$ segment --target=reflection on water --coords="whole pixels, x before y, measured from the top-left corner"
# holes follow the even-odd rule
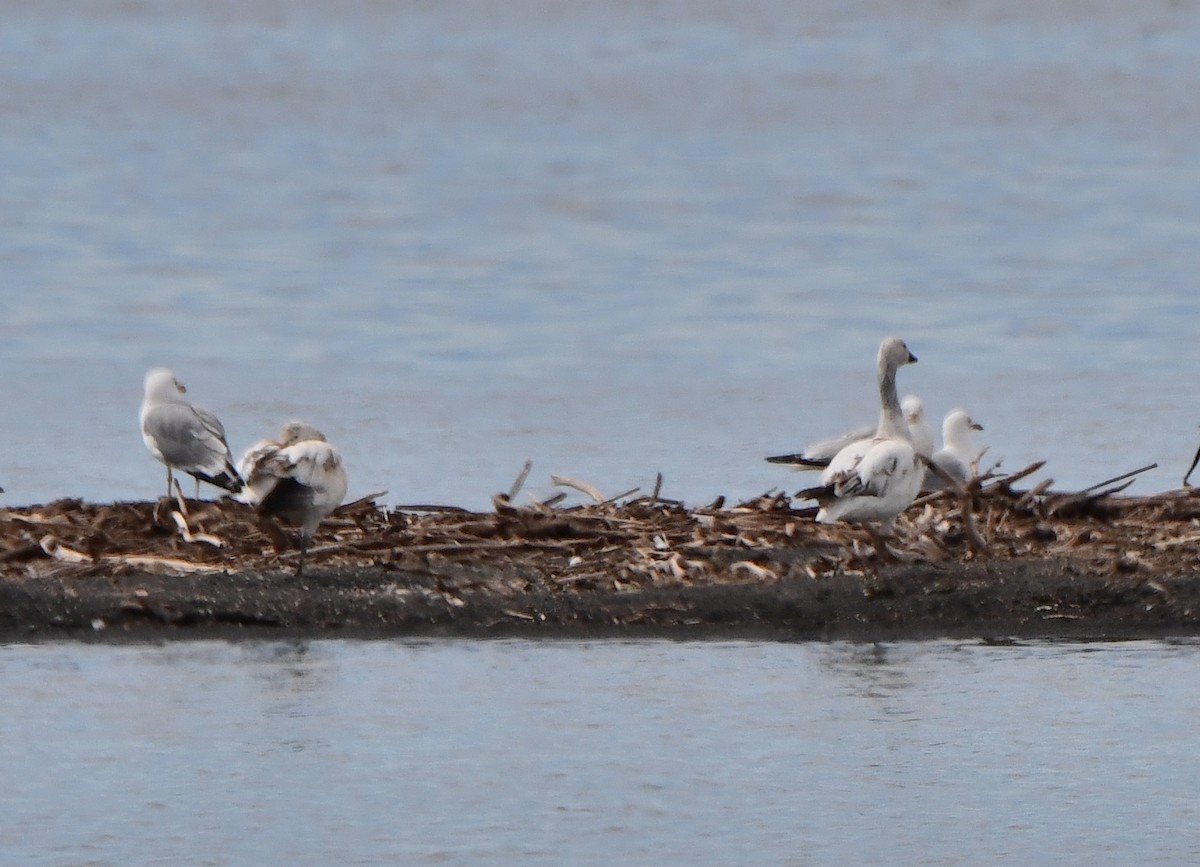
[[[190,863],[728,863],[732,851],[758,863],[1185,863],[1200,851],[1193,783],[1200,768],[1193,727],[1200,704],[1197,643],[1039,644],[999,647],[949,642],[886,645],[632,642],[415,642],[182,643],[160,646],[13,645],[0,649],[0,683],[7,709],[0,721],[0,760],[8,773],[0,804],[0,841],[14,862],[138,864],[186,851]]]

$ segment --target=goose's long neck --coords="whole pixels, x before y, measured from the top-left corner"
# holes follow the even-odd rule
[[[885,362],[881,357],[879,362],[878,381],[880,394],[881,412],[876,436],[880,438],[899,438],[910,439],[910,433],[898,398],[896,386],[896,367]]]

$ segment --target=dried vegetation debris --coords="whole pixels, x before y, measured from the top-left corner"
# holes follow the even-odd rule
[[[801,608],[814,629],[832,620],[898,623],[909,617],[936,617],[942,624],[979,617],[1084,618],[1091,606],[1179,609],[1172,616],[1191,623],[1200,572],[1200,493],[1187,488],[1146,497],[1125,496],[1121,477],[1077,493],[1055,493],[1047,481],[1019,491],[1014,485],[1040,470],[1037,464],[1008,476],[987,475],[960,492],[939,492],[918,500],[898,522],[883,558],[869,533],[853,526],[816,524],[814,508],[799,508],[787,494],[774,492],[728,507],[722,499],[695,509],[654,494],[604,499],[592,486],[559,477],[555,482],[585,493],[592,502],[564,507],[559,498],[516,505],[513,492],[497,495],[491,513],[443,506],[380,507],[371,496],[343,506],[321,525],[309,550],[311,576],[291,580],[297,551],[293,534],[235,501],[92,504],[70,499],[43,505],[0,510],[0,589],[47,593],[68,609],[78,597],[107,590],[119,614],[145,616],[157,622],[295,623],[302,606],[305,624],[473,621],[478,625],[537,621],[614,623],[797,622]],[[891,598],[893,605],[856,610]],[[1016,581],[1021,571],[1037,580]]]
[[[314,568],[339,569],[368,568],[409,573],[445,573],[459,566],[514,590],[590,588],[625,589],[650,585],[769,582],[787,578],[819,578],[874,571],[882,560],[869,534],[851,525],[814,523],[814,508],[796,508],[786,494],[774,492],[728,507],[722,497],[709,506],[693,508],[657,496],[603,500],[563,508],[539,502],[517,507],[507,495],[496,495],[494,512],[475,512],[448,506],[381,507],[370,496],[344,506],[323,523],[310,550]],[[938,492],[919,500],[897,523],[887,552],[906,563],[1057,558],[1093,571],[1147,571],[1163,577],[1196,572],[1200,562],[1200,492],[1187,489],[1140,497],[1121,496],[1113,487],[1066,494],[1050,491],[1045,483],[1020,491],[1013,484],[1041,468],[1038,463],[1017,474],[974,482],[964,493]],[[0,577],[77,576],[131,572],[258,573],[292,568],[297,555],[292,534],[235,501],[92,504],[66,498],[45,505],[0,509]]]

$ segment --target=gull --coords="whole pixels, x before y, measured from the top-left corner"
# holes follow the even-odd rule
[[[945,416],[942,430],[943,448],[932,456],[931,463],[960,486],[965,484],[971,479],[972,467],[982,453],[972,442],[971,431],[982,431],[983,427],[974,421],[964,409],[953,409]],[[926,472],[925,489],[938,490],[950,487],[940,473],[930,470]]]
[[[817,500],[820,505],[816,520],[824,524],[839,521],[880,523],[882,533],[886,534],[897,516],[913,502],[919,492],[924,476],[923,464],[913,445],[896,392],[896,374],[898,367],[918,361],[901,339],[890,336],[881,343],[877,359],[878,381],[881,409],[878,427],[866,450],[861,452],[856,443],[849,444],[833,458],[822,473],[820,486],[798,492],[798,497]]]
[[[320,521],[334,511],[344,500],[348,483],[340,454],[314,426],[294,420],[284,426],[278,440],[263,440],[250,447],[239,462],[239,469],[245,480],[245,486],[237,498],[253,507],[259,512],[277,517],[299,528],[300,556],[295,575],[302,573],[306,551]]]
[[[233,492],[240,489],[242,481],[232,463],[222,424],[211,412],[190,403],[178,395],[187,391],[170,370],[163,368],[154,368],[146,373],[144,383],[145,392],[140,412],[140,421],[143,438],[151,454],[167,467],[167,498],[171,497],[173,468],[187,473],[196,479],[197,498],[199,494],[199,482],[204,481]]]
[[[909,430],[914,449],[918,455],[928,459],[934,454],[935,438],[933,429],[925,413],[924,405],[920,398],[911,394],[905,396],[901,402],[902,411]]]
[[[768,462],[792,465],[797,470],[825,469],[837,453],[853,446],[853,451],[847,454],[862,456],[870,447],[877,431],[877,426],[865,426],[849,431],[842,435],[810,444],[800,453],[772,456],[765,458]],[[932,457],[934,450],[934,434],[925,414],[923,402],[916,395],[906,395],[901,402],[903,417],[915,449],[919,455],[927,459]]]

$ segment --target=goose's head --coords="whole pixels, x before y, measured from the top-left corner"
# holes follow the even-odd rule
[[[903,365],[917,362],[917,358],[911,352],[903,340],[896,337],[888,337],[883,340],[880,346],[878,359],[881,368],[886,367],[894,370]]]

